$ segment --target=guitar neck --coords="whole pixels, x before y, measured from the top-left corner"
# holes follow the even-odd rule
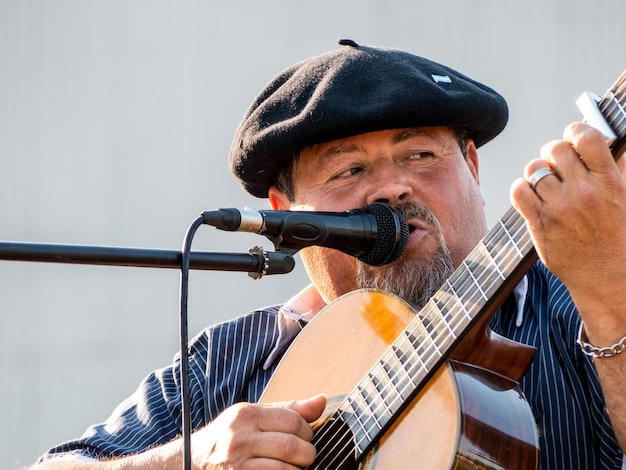
[[[604,96],[600,100],[598,104],[598,108],[609,126],[617,136],[609,141],[609,146],[614,156],[618,159],[626,150],[626,70]]]

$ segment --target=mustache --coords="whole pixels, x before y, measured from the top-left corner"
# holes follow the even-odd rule
[[[397,260],[387,265],[374,267],[365,264],[357,260],[357,272],[356,283],[359,288],[374,288],[393,293],[403,299],[418,310],[422,308],[434,294],[445,282],[453,272],[453,264],[443,235],[443,231],[437,218],[430,209],[413,203],[400,203],[392,207],[408,220],[421,221],[420,225],[428,226],[436,240],[436,246],[422,253],[414,252],[410,254],[404,254]]]

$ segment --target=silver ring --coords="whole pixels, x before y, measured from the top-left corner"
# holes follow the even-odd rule
[[[549,175],[553,175],[556,173],[549,167],[544,166],[540,168],[530,175],[528,182],[535,191],[536,186],[540,180]]]

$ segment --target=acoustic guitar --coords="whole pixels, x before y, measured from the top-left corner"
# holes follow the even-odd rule
[[[261,403],[305,398],[324,392],[330,399],[325,413],[313,426],[317,458],[309,469],[447,469],[535,469],[538,464],[538,440],[533,415],[518,385],[534,354],[534,348],[508,340],[489,330],[488,322],[537,258],[523,218],[511,207],[421,311],[416,312],[399,298],[383,291],[361,290],[344,295],[326,307],[307,325],[289,348],[263,394]],[[580,98],[592,104],[590,115],[598,112],[609,128],[611,150],[616,157],[623,153],[626,141],[626,71],[603,98],[588,94]]]

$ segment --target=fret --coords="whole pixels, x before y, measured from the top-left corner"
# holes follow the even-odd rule
[[[481,286],[480,277],[475,271],[481,265],[480,261],[473,265],[470,265],[470,262],[468,260],[464,260],[463,265],[467,274],[471,280],[473,285],[468,286],[471,287],[475,287],[475,292],[479,293],[482,298],[487,301],[489,297],[483,290]],[[467,286],[467,281],[464,281],[465,293],[469,290]]]
[[[450,291],[450,295],[459,301],[458,306],[459,304],[459,311],[463,313],[469,321],[473,319],[473,318],[468,309],[466,305],[461,302],[459,297],[455,291],[453,284],[448,279],[442,289],[434,295],[439,295],[439,293],[444,292],[446,289]]]
[[[401,352],[394,347],[387,350],[380,362],[380,366],[388,378],[393,384],[393,389],[397,394],[397,398],[403,401],[407,398],[407,393],[416,387],[416,383],[412,378],[418,376],[419,372],[414,370],[417,366],[423,371],[427,371],[422,361],[402,361],[398,356],[398,352],[404,357],[408,356]]]
[[[450,278],[450,282],[454,287],[454,291],[469,314],[468,317],[470,320],[474,318],[476,314],[484,304],[486,299],[482,290],[478,288],[477,281],[474,277],[474,272],[480,272],[479,261],[474,261],[472,265],[465,263],[458,268],[454,275]]]
[[[414,370],[417,365],[424,369],[428,368],[422,357],[418,354],[414,345],[408,336],[408,330],[403,332],[393,344],[389,351],[391,356],[399,362],[403,370]],[[388,361],[390,365],[392,361]]]
[[[376,434],[376,430],[371,427],[372,419],[372,415],[366,402],[362,395],[362,389],[358,388],[348,397],[347,405],[349,406],[349,410],[342,410],[342,418],[349,426],[357,442],[364,441],[370,441]]]
[[[512,268],[518,264],[519,260],[516,256],[512,262],[509,256],[505,253],[492,252],[485,244],[479,244],[474,251],[480,254],[481,264],[476,268],[475,276],[482,285],[482,289],[486,294],[487,300],[493,296],[498,289],[511,273]],[[506,251],[504,248],[500,251]]]
[[[626,111],[624,107],[617,96],[613,94],[610,101],[612,103],[613,109],[609,117],[610,121],[619,122],[623,123],[626,118]]]
[[[421,323],[418,321],[414,321],[409,326],[404,333],[412,346],[415,353],[420,359],[428,367],[433,364],[433,356],[437,359],[443,356],[439,346],[428,333]]]
[[[385,401],[389,403],[393,403],[398,400],[403,401],[406,397],[402,396],[402,391],[407,389],[410,384],[408,372],[402,368],[392,367],[387,360],[392,358],[391,350],[388,351],[374,369],[378,372],[376,378],[373,382],[381,396],[388,396]]]
[[[520,259],[524,257],[525,253],[519,248],[517,241],[513,236],[512,232],[509,227],[507,227],[505,219],[499,219],[499,226],[507,237],[509,241],[509,245],[513,247],[517,253]],[[510,209],[509,212],[513,210],[514,209]]]
[[[610,144],[611,149],[615,157],[619,157],[618,153],[626,143],[626,111],[625,107],[626,95],[626,73],[625,71],[610,89],[608,93],[602,98],[598,104],[598,108],[601,112],[609,126],[617,136]]]
[[[383,366],[379,363],[372,369],[368,375],[369,381],[369,392],[373,400],[369,403],[371,411],[375,414],[380,415],[379,409],[382,409],[383,413],[391,417],[392,413],[389,408],[389,403],[393,403],[398,398],[399,394],[394,380],[386,372]]]
[[[431,300],[425,308],[431,306],[440,310],[446,316],[447,334],[446,333],[448,344],[452,344],[463,331],[473,318],[467,311],[459,298],[446,290],[440,290]]]
[[[482,297],[466,290],[468,286],[461,286],[467,293],[462,297],[457,294],[448,297],[448,303],[447,307],[449,314],[448,324],[454,333],[454,339],[462,334],[470,323],[473,321],[479,311],[477,302],[481,302]],[[435,305],[439,302],[440,298],[438,294],[436,294],[438,297],[430,301]]]
[[[480,294],[482,300],[487,301],[491,297],[506,278],[503,274],[501,268],[495,261],[494,257],[482,242],[474,249],[469,257],[464,261],[463,266],[465,270],[466,276],[462,286],[456,289],[462,301],[464,300],[468,292]],[[482,309],[482,301],[478,307]],[[476,301],[477,305],[480,302]]]
[[[508,238],[506,234],[502,233],[501,237],[485,242],[483,246],[491,260],[499,278],[504,279],[509,275],[513,267],[516,266],[520,259],[519,249],[512,249],[508,243]]]
[[[487,237],[483,240],[482,244],[488,253],[498,271],[500,276],[508,276],[512,270],[528,251],[527,234],[526,228],[520,216],[515,211],[508,220],[502,219],[497,227],[491,232],[492,236]]]
[[[439,345],[439,349],[445,350],[452,345],[457,336],[459,319],[452,306],[442,304],[438,298],[434,298],[419,312],[418,316],[422,323],[435,343]],[[458,305],[460,301],[457,297],[454,305]]]
[[[509,261],[509,257],[507,253],[501,253],[500,251],[496,250],[489,249],[489,245],[483,244],[484,251],[494,269],[494,273],[499,280],[506,280],[506,275],[502,270],[505,263]]]

